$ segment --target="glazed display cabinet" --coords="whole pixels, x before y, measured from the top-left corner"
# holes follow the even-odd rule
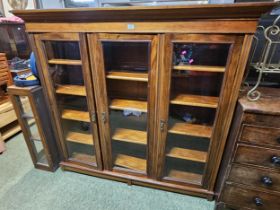
[[[8,87],[8,92],[18,119],[27,146],[32,160],[35,168],[50,171],[54,171],[58,168],[60,159],[59,154],[54,135],[49,114],[47,110],[46,103],[43,94],[42,87],[40,86],[18,87],[13,85]]]
[[[60,164],[64,169],[125,182],[211,198],[213,197],[215,183],[226,140],[251,44],[259,16],[273,7],[275,3],[257,3],[255,4],[182,6],[183,7],[145,7],[54,10],[36,11],[13,11],[16,15],[24,19],[32,48],[35,52],[43,86],[47,94],[64,159]]]

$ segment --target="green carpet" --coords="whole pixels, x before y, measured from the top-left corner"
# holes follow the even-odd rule
[[[83,210],[87,209],[92,210],[214,210],[214,202],[210,202],[204,199],[148,188],[136,186],[128,186],[128,184],[88,176],[71,172],[64,172],[59,169],[54,173],[34,169],[21,133],[6,143],[7,150],[4,154],[0,155],[0,210]]]

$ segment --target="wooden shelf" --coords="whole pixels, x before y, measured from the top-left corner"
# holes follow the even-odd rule
[[[128,72],[112,71],[108,71],[106,77],[106,78],[111,79],[126,80],[135,81],[139,81],[148,82],[148,74],[146,73]]]
[[[134,170],[139,171],[146,171],[146,160],[141,158],[134,157],[122,154],[117,154],[119,155],[116,155],[114,164],[117,166],[120,166],[125,168]]]
[[[201,137],[210,138],[211,136],[212,131],[212,127],[210,126],[200,125],[196,124],[184,123],[175,123],[175,124],[171,126],[171,128],[167,131],[170,133],[185,135],[193,136],[197,137]]]
[[[82,61],[81,60],[77,60],[63,59],[52,59],[48,60],[49,65],[50,64],[67,65],[82,65]]]
[[[78,132],[72,131],[68,131],[70,132],[67,132],[66,136],[66,140],[69,141],[77,143],[89,145],[93,145],[94,144],[93,141],[93,136],[90,134]]]
[[[79,121],[90,122],[90,120],[89,113],[84,111],[73,110],[69,109],[64,109],[62,112],[61,118],[62,117],[64,119]]]
[[[165,155],[169,157],[181,159],[193,161],[205,163],[206,161],[207,156],[207,152],[200,151],[187,149],[177,147],[173,147],[167,151],[169,152]]]
[[[191,95],[187,94],[178,94],[170,100],[170,103],[173,104],[184,105],[201,107],[212,108],[217,108],[218,104],[218,97],[208,96]]]
[[[86,93],[85,86],[75,85],[59,85],[56,89],[56,93],[59,94],[75,95],[80,96],[86,96]]]
[[[194,71],[211,72],[225,72],[225,67],[221,66],[211,66],[195,65],[176,65],[178,66],[173,66],[174,71],[175,70],[179,70]]]
[[[145,145],[147,144],[147,132],[143,131],[129,129],[121,128],[117,128],[114,133],[112,137],[112,139],[117,141],[121,141],[138,144]]]
[[[120,99],[115,99],[111,100],[110,108],[112,109],[119,110],[129,110],[136,111],[147,112],[147,102],[145,101],[132,100]]]
[[[187,181],[197,184],[201,184],[202,178],[203,176],[200,174],[193,173],[189,172],[176,170],[172,169],[173,170],[169,170],[168,175],[167,173],[168,178],[174,179],[178,180]]]
[[[87,163],[96,163],[96,157],[95,155],[91,155],[75,152],[73,152],[70,157],[69,159],[72,160],[70,159],[74,160]]]

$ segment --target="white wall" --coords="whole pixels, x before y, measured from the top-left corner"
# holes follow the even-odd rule
[[[4,9],[4,15],[7,17],[13,16],[13,14],[9,12],[11,9],[12,11],[12,9],[9,4],[8,1],[9,0],[2,0],[3,5]],[[34,8],[34,4],[33,0],[28,0],[27,10],[28,9],[34,9],[35,7]]]

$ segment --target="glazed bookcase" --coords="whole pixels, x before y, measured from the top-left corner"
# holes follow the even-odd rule
[[[259,4],[217,5],[210,5],[175,7],[147,7],[54,10],[38,11],[13,11],[27,22],[26,27],[32,47],[35,52],[42,81],[52,113],[64,159],[61,163],[63,169],[126,182],[205,197],[209,199],[213,197],[216,178],[239,90],[257,20],[260,15],[273,7],[274,3],[258,3]]]

